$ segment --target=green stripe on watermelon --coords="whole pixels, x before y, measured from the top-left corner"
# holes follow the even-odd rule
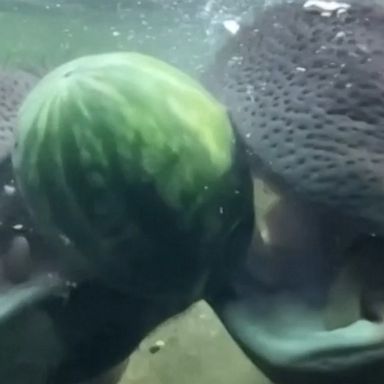
[[[17,182],[34,216],[41,227],[52,228],[68,237],[77,246],[91,269],[111,286],[144,294],[168,294],[193,292],[213,270],[228,269],[239,256],[228,255],[229,243],[236,232],[248,228],[252,215],[251,184],[247,169],[239,159],[234,133],[224,109],[201,85],[177,69],[157,59],[134,53],[112,53],[84,57],[65,64],[48,74],[27,97],[20,111],[17,145],[13,158]]]

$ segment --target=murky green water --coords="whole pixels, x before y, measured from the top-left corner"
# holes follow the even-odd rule
[[[222,1],[172,1],[156,2],[144,1],[116,2],[104,7],[96,7],[80,0],[77,2],[55,1],[0,2],[0,34],[10,37],[1,41],[0,60],[11,64],[52,67],[64,61],[81,55],[120,50],[133,50],[153,55],[178,66],[189,73],[198,75],[213,56],[227,32],[221,23],[227,19],[240,18],[249,8],[250,1],[239,2],[237,6],[228,6]]]

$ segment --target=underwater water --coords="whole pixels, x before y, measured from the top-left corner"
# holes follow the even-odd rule
[[[228,32],[224,25],[226,21],[238,21],[248,13],[255,3],[248,0],[240,1],[235,5],[228,1],[123,1],[104,2],[70,1],[5,1],[0,4],[2,34],[12,29],[12,38],[3,41],[0,59],[6,63],[14,63],[19,66],[30,65],[50,68],[80,55],[92,54],[117,50],[132,50],[153,55],[176,65],[189,73],[199,74],[213,57],[212,53],[217,50]]]
[[[383,383],[384,377],[384,133],[384,1],[275,0],[0,0],[0,253],[0,382],[11,384],[345,384]]]

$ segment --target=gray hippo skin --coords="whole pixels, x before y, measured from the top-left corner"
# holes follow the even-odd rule
[[[259,10],[251,23],[241,26],[218,54],[203,82],[227,107],[234,125],[244,145],[255,179],[261,179],[283,198],[266,220],[270,232],[268,241],[256,233],[254,247],[250,250],[248,260],[232,284],[232,295],[211,303],[231,333],[251,359],[262,368],[276,383],[381,383],[384,377],[384,324],[380,313],[383,288],[383,270],[380,256],[384,248],[382,237],[384,218],[384,76],[384,8],[371,2],[352,2],[293,1]],[[324,319],[332,286],[343,268],[354,263],[365,267],[354,267],[350,288],[358,297],[359,305],[357,317],[341,326],[330,327]]]

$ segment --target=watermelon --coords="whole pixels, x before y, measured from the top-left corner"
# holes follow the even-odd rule
[[[252,184],[225,109],[197,82],[176,68],[156,58],[132,52],[116,52],[82,57],[62,65],[45,76],[28,95],[20,110],[13,164],[17,185],[39,227],[71,241],[79,251],[81,262],[87,264],[87,272],[120,291],[146,295],[202,295],[208,281],[217,280],[232,269],[243,256],[239,248],[248,245],[253,220],[252,207]]]

